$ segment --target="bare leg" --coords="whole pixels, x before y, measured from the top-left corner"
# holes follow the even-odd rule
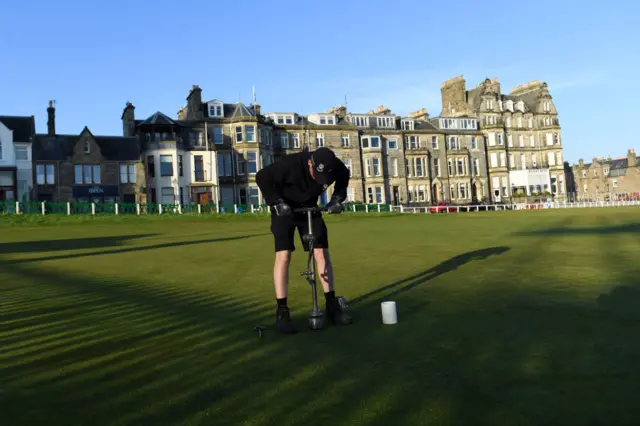
[[[284,250],[276,252],[274,267],[274,282],[276,298],[281,299],[287,297],[288,291],[288,273],[291,256],[291,251]]]
[[[334,280],[333,275],[332,264],[329,253],[327,249],[319,248],[314,248],[314,257],[317,264],[318,274],[323,287],[325,293],[330,291],[334,291]]]

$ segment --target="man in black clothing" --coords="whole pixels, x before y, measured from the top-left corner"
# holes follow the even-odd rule
[[[350,176],[349,171],[344,164],[330,149],[323,147],[311,152],[302,152],[289,155],[259,171],[256,175],[256,181],[271,212],[271,228],[275,241],[274,283],[277,301],[276,324],[279,330],[285,333],[292,333],[297,331],[291,320],[287,304],[288,284],[288,272],[291,254],[295,250],[294,239],[295,229],[297,228],[304,250],[309,252],[309,246],[301,237],[308,232],[308,223],[306,213],[292,213],[296,208],[317,206],[319,196],[335,181],[334,191],[330,201],[325,207],[326,213],[341,213],[343,209],[342,203],[345,199]],[[335,296],[332,265],[328,250],[328,230],[320,212],[312,215],[312,225],[315,238],[314,247],[314,256],[322,283],[326,300],[326,316],[335,324],[348,324],[353,321],[342,309]]]

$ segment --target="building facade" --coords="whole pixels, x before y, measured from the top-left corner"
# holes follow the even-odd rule
[[[0,116],[0,201],[27,201],[31,199],[31,193],[33,185],[32,172],[32,140],[35,133],[35,120],[33,116]]]
[[[616,158],[594,158],[591,163],[584,163],[583,159],[579,160],[578,164],[567,168],[567,180],[570,184],[568,191],[568,198],[572,201],[605,201],[636,200],[640,199],[640,160],[634,148],[628,150],[626,157]]]
[[[57,134],[55,130],[55,109],[50,102],[48,110],[48,130],[46,134],[36,134],[33,138],[33,162],[34,200],[56,202],[130,203],[143,202],[141,189],[145,186],[143,170],[140,159],[140,147],[136,138],[126,137],[93,135],[86,126],[78,135]]]
[[[548,89],[547,84],[536,80],[516,87],[508,94],[503,94],[498,79],[486,79],[474,89],[466,91],[466,83],[461,75],[443,83],[441,90],[442,106],[442,114],[451,117],[473,117],[478,119],[480,130],[485,140],[488,162],[487,166],[489,181],[491,202],[501,202],[522,196],[549,196],[561,200],[566,197],[566,180],[562,150],[562,140],[558,114]]]

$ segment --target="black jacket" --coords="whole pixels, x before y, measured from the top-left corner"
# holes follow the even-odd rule
[[[256,182],[260,189],[267,204],[274,205],[277,199],[281,198],[293,208],[300,207],[311,207],[317,205],[319,196],[327,189],[314,180],[310,175],[308,162],[311,157],[311,152],[306,151],[288,155],[266,167],[262,168],[256,175]],[[333,196],[340,196],[342,200],[346,199],[350,175],[349,171],[342,161],[338,159],[334,173],[335,179],[335,184]]]

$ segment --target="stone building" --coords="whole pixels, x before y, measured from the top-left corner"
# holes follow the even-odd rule
[[[573,201],[602,201],[635,200],[640,199],[640,158],[634,148],[628,150],[626,157],[616,158],[594,158],[591,163],[584,164],[584,159],[580,159],[578,164],[567,168],[568,175],[566,180],[572,184],[568,189],[568,198]]]
[[[32,154],[32,139],[35,134],[35,116],[0,116],[0,202],[7,201],[26,201],[30,200],[33,187]]]
[[[441,88],[442,100],[442,109],[441,116],[454,117],[473,117],[478,119],[480,125],[479,129],[485,140],[488,162],[488,171],[490,191],[489,196],[491,202],[506,202],[514,195],[552,195],[556,199],[564,199],[566,192],[566,182],[562,152],[561,130],[556,109],[546,83],[538,81],[533,81],[516,87],[508,94],[503,94],[498,79],[486,79],[474,89],[466,90],[466,84],[461,75],[443,83]]]
[[[55,109],[50,102],[48,113],[48,130],[46,134],[34,134],[32,146],[34,194],[33,198],[38,201],[63,202],[126,203],[144,202],[141,190],[145,187],[144,170],[140,161],[140,147],[137,139],[132,137],[107,136],[93,135],[86,125],[79,134],[73,135],[58,134],[55,130]]]

